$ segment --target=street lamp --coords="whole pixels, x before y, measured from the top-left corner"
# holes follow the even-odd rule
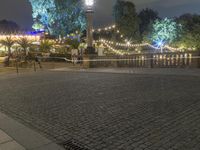
[[[93,7],[94,3],[94,0],[85,0],[85,3],[87,7],[90,6],[88,7]]]
[[[87,23],[87,48],[86,53],[89,54],[94,54],[95,52],[95,50],[93,46],[93,15],[94,13],[93,8],[94,4],[94,0],[85,0],[86,9]]]
[[[159,41],[157,45],[160,47],[161,51],[161,53],[163,53],[163,49],[164,43],[161,41]]]

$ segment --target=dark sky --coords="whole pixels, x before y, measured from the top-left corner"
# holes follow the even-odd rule
[[[129,0],[135,3],[136,5],[137,10],[147,7],[153,8],[159,12],[161,17],[168,17],[177,16],[183,13],[200,13],[200,0]],[[21,27],[26,28],[31,28],[32,22],[31,11],[31,7],[28,1],[29,0],[0,0],[0,20],[5,19],[12,20],[18,23]],[[107,25],[111,23],[112,21],[112,7],[116,0],[96,0],[95,7],[95,22],[96,26]]]

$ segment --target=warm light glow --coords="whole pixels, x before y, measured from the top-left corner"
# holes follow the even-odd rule
[[[156,50],[158,50],[161,48],[155,47],[155,46],[148,43],[141,43],[135,44],[131,44],[131,41],[127,41],[126,43],[120,43],[118,42],[116,43],[112,41],[107,40],[103,39],[101,39],[100,42],[104,42],[102,43],[106,44],[104,43],[108,44],[112,44],[114,46],[113,44],[115,43],[115,45],[115,46],[128,47],[136,48],[141,47],[147,46],[152,48]],[[169,50],[173,52],[176,51],[181,51],[181,49],[179,48],[174,48],[167,45],[163,46],[163,48],[167,48]]]
[[[85,0],[86,7],[87,6],[92,7],[94,4],[94,0]]]
[[[0,40],[5,40],[5,39],[10,37],[11,38],[14,40],[17,40],[21,38],[26,38],[31,41],[39,41],[40,40],[40,36],[38,35],[16,35],[12,34],[14,35],[0,35]]]
[[[121,39],[125,41],[125,43],[121,43],[117,42],[118,43],[111,41],[105,40],[100,40],[101,43],[103,41],[104,45],[105,43],[108,44],[115,43],[115,46],[128,47],[133,48],[142,47],[146,47],[144,46],[150,47],[156,50],[158,50],[162,47],[163,49],[167,49],[173,52],[178,51],[182,51],[183,49],[182,47],[176,48],[168,46],[170,45],[165,45],[165,42],[164,42],[160,40],[156,42],[156,45],[153,45],[149,43],[145,43],[131,44],[134,42],[128,41],[129,40],[125,39],[125,36],[121,33],[119,29],[116,29],[116,25],[114,24],[112,25],[94,30],[94,32],[98,31],[99,32],[104,31],[109,32],[113,32],[117,33],[120,37]],[[188,50],[196,50],[193,48],[188,48]],[[119,51],[117,50],[115,49],[115,51]],[[112,49],[114,49],[113,47]]]
[[[127,45],[127,46],[131,46],[129,45],[131,44],[128,40]]]

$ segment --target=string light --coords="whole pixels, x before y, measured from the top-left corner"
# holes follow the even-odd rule
[[[116,46],[129,47],[137,48],[138,47],[151,46],[151,47],[156,49],[156,47],[153,47],[155,46],[149,44],[149,43],[135,44],[131,44],[131,42],[127,40],[126,41],[128,42],[124,43],[118,43],[120,42],[116,43],[115,42],[103,39],[102,38],[103,41],[110,44],[114,44],[114,42]]]
[[[98,32],[105,31],[114,30],[116,27],[115,23],[114,25],[107,26],[103,28],[94,29],[94,32]]]
[[[182,51],[182,49],[180,48],[174,48],[167,45],[165,45],[164,48],[166,48],[172,51]]]
[[[160,47],[157,47],[148,43],[136,44],[130,44],[132,43],[128,44],[127,41],[129,40],[125,39],[124,40],[126,43],[116,43],[116,46],[132,47],[141,47],[148,46],[154,49],[159,50],[160,50]],[[114,29],[116,29],[116,25],[114,25],[116,24],[112,25],[102,28],[97,29],[92,32],[94,32],[99,31],[97,32],[108,31],[112,31],[114,30],[117,31],[115,32],[121,36],[119,37],[123,39],[124,37],[124,36],[120,31],[119,29],[116,30]],[[182,48],[177,48],[171,47],[168,45],[166,45],[161,48],[166,49],[167,49],[171,51],[182,51]],[[190,50],[194,50],[194,48],[187,48]]]
[[[15,40],[17,40],[21,38],[26,38],[31,41],[39,41],[40,40],[40,36],[36,35],[16,35],[12,34],[14,35],[0,35],[0,40],[3,40],[7,38],[11,38]]]
[[[127,47],[132,48],[130,47],[134,48],[143,47],[147,46],[157,50],[160,50],[160,48],[156,47],[155,46],[148,43],[136,44],[132,44],[130,43],[132,42],[128,41],[125,43],[117,43],[119,42],[115,43],[115,42],[103,39],[102,39],[98,42],[101,42],[105,44],[108,48],[111,48],[111,50],[116,52],[117,51],[117,53],[126,54],[128,54],[128,52],[123,52],[123,50],[118,50],[115,49],[111,46],[110,45],[116,46]],[[163,48],[167,49],[174,52],[175,51],[182,51],[182,49],[180,48],[175,48],[168,46],[170,45],[165,45]]]
[[[101,39],[99,42],[103,43],[106,47],[114,53],[118,55],[128,55],[129,53],[129,52],[121,50],[118,50],[109,45],[109,44],[113,44],[113,42],[109,41],[109,42],[105,40]]]
[[[102,28],[95,29],[94,28],[93,33],[96,32],[104,32],[113,31],[116,33],[114,34],[119,34],[121,39],[124,40],[124,36],[120,31],[119,29],[116,29],[116,25],[115,24]]]

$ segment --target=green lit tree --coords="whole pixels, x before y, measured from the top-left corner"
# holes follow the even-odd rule
[[[39,22],[35,22],[32,27],[35,31],[45,30],[44,29],[45,27],[40,23]]]
[[[171,19],[166,18],[162,20],[156,20],[154,24],[153,25],[153,31],[151,37],[151,41],[157,45],[157,46],[162,48],[165,44],[170,44],[176,40],[179,36],[180,31],[182,30],[182,26]]]

